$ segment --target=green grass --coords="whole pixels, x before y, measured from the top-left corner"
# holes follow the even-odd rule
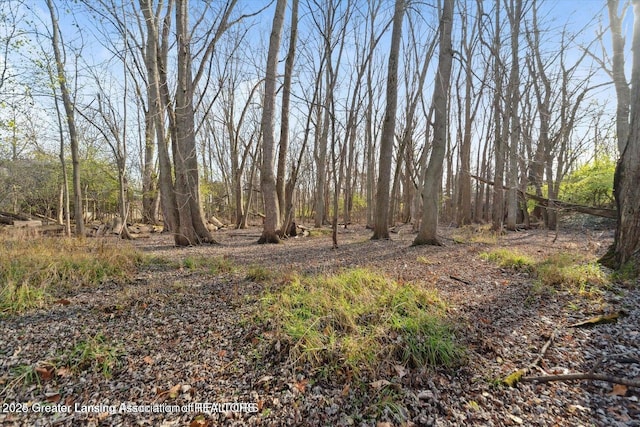
[[[631,285],[639,283],[637,280],[640,275],[640,266],[634,258],[623,265],[616,271],[612,274],[612,279],[622,283],[626,285]]]
[[[322,237],[331,236],[332,234],[332,229],[330,228],[313,228],[308,230],[309,232],[309,237]]]
[[[20,365],[12,369],[13,381],[17,383],[21,383],[25,385],[35,384],[39,386],[41,385],[40,378],[34,366],[28,365]]]
[[[273,281],[276,277],[276,273],[269,269],[265,267],[258,265],[253,265],[248,267],[246,275],[246,279],[258,283],[267,283]]]
[[[579,255],[563,253],[559,253],[551,256],[536,266],[536,271],[538,279],[544,286],[563,289],[584,294],[598,293],[600,288],[607,286],[610,282],[607,276],[595,261],[589,262]]]
[[[131,272],[143,261],[143,256],[129,245],[120,242],[116,243],[98,239],[40,238],[34,238],[29,240],[7,239],[0,242],[0,313],[19,313],[29,309],[45,305],[54,291],[67,290],[74,287],[95,285],[108,279],[124,277]]]
[[[507,249],[498,249],[480,254],[481,258],[493,262],[505,268],[511,268],[518,271],[526,271],[536,278],[532,291],[535,295],[558,290],[562,290],[577,294],[588,295],[597,295],[601,293],[601,289],[610,285],[610,279],[597,262],[586,258],[582,255],[573,253],[560,253],[552,255],[541,261],[537,262],[532,258]]]
[[[394,364],[400,364],[414,367],[455,366],[463,360],[464,350],[456,343],[452,327],[446,320],[445,305],[436,294],[409,283],[401,284],[381,275],[365,269],[353,269],[331,276],[296,277],[276,293],[267,294],[263,299],[262,307],[275,327],[276,335],[290,345],[290,359],[298,365],[308,364],[327,375],[342,374],[357,377],[367,376]]]
[[[528,256],[520,254],[516,251],[504,249],[496,249],[491,251],[481,253],[480,257],[485,260],[495,263],[504,268],[510,268],[519,271],[531,271],[535,265],[535,260]]]
[[[466,225],[456,229],[452,236],[455,243],[472,243],[494,245],[498,243],[499,234],[492,230],[490,225],[481,226],[473,225]]]
[[[57,357],[55,365],[59,366],[63,366],[68,368],[75,372],[79,372],[89,370],[102,373],[106,378],[110,378],[118,363],[118,358],[124,354],[124,352],[119,345],[112,343],[101,333],[96,334],[78,342],[70,349]]]

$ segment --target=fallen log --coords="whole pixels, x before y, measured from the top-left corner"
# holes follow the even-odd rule
[[[41,220],[14,220],[12,225],[16,228],[27,228],[40,227],[43,225]]]
[[[0,211],[0,216],[5,217],[11,218],[15,220],[28,221],[34,219],[25,215],[13,213],[8,212]]]

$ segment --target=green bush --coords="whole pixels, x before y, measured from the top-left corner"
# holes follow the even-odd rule
[[[566,201],[578,204],[600,207],[613,207],[614,203],[613,190],[613,181],[616,163],[613,159],[607,158],[601,158],[583,165],[569,174],[562,184],[560,190],[560,199]]]

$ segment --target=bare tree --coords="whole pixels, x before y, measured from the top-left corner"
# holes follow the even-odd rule
[[[390,200],[389,195],[395,133],[397,105],[398,73],[398,60],[403,23],[406,4],[405,0],[395,0],[392,31],[388,62],[386,110],[381,137],[380,149],[379,170],[376,199],[376,208],[373,240],[382,239],[389,239],[388,221]]]
[[[286,6],[286,0],[277,0],[269,43],[265,80],[264,102],[261,126],[262,130],[262,162],[260,173],[261,190],[264,198],[265,212],[263,231],[258,243],[280,243],[277,231],[280,226],[280,217],[274,172],[274,158],[275,154],[274,125],[276,89],[276,77],[278,57],[284,24],[284,18]]]
[[[518,180],[518,152],[520,140],[520,127],[518,111],[520,100],[520,94],[519,90],[520,82],[519,46],[520,30],[520,24],[522,17],[523,4],[522,0],[505,0],[508,18],[510,25],[511,35],[511,65],[507,90],[507,98],[505,116],[505,123],[509,119],[508,130],[510,138],[509,140],[507,186],[507,209],[506,228],[510,230],[515,230],[517,221],[518,205],[518,194],[517,190]]]
[[[454,0],[444,0],[440,23],[439,52],[439,60],[433,96],[433,105],[435,111],[433,129],[433,143],[428,165],[426,169],[422,192],[423,202],[422,219],[418,234],[414,240],[412,245],[440,245],[437,234],[440,189],[442,181],[443,165],[447,136],[451,73],[453,57],[452,40],[452,31]]]
[[[69,91],[68,82],[65,70],[65,58],[62,52],[62,47],[61,34],[59,29],[57,12],[52,0],[47,0],[47,4],[50,14],[52,27],[51,30],[51,41],[54,52],[55,61],[57,70],[57,83],[60,87],[69,135],[72,159],[74,204],[74,210],[75,232],[76,236],[85,236],[85,231],[82,204],[82,192],[80,172],[79,142],[75,119],[75,107]]]
[[[281,123],[277,167],[276,182],[276,186],[281,223],[286,226],[285,187],[286,175],[286,163],[288,151],[289,139],[289,114],[291,94],[292,77],[296,51],[298,18],[299,0],[292,0],[292,7],[291,26],[289,38],[289,45],[287,55],[285,62],[282,102],[280,119]],[[288,234],[288,230],[285,228],[281,229],[283,235]]]
[[[168,0],[163,18],[163,4],[162,0],[157,5],[151,0],[139,0],[140,8],[143,14],[147,32],[144,61],[147,75],[148,120],[146,122],[147,132],[151,133],[155,132],[155,136],[158,149],[158,166],[159,171],[158,184],[165,231],[176,232],[178,228],[178,217],[173,178],[171,156],[169,150],[169,142],[165,129],[165,115],[172,119],[171,111],[166,104],[169,100],[165,74],[168,60],[168,41],[171,23],[171,13],[173,5],[173,0]]]
[[[466,2],[460,2],[466,9],[460,13],[462,35],[461,42],[461,65],[460,72],[464,72],[464,102],[462,106],[460,99],[462,95],[458,91],[459,114],[463,115],[460,127],[462,133],[461,137],[457,193],[457,225],[469,224],[472,220],[471,187],[471,160],[472,126],[474,122],[482,100],[483,82],[479,89],[474,88],[474,54],[477,46],[482,16],[478,13],[472,24],[468,23],[470,15]],[[489,61],[485,63],[486,69],[484,75],[488,74]]]
[[[495,4],[494,40],[491,48],[494,60],[493,65],[493,72],[495,88],[493,99],[494,143],[494,179],[492,209],[492,227],[494,231],[502,231],[504,220],[504,192],[503,188],[504,168],[504,162],[505,154],[504,150],[505,142],[505,135],[503,123],[502,98],[503,83],[502,76],[504,66],[500,57],[501,43],[501,33],[500,4]]]

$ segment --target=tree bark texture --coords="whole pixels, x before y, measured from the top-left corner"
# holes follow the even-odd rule
[[[262,161],[260,177],[261,189],[264,200],[265,214],[263,232],[257,243],[280,243],[277,233],[280,222],[280,217],[274,172],[275,143],[274,132],[274,121],[276,90],[276,77],[279,49],[282,37],[286,4],[286,0],[277,0],[269,44],[265,82],[264,103],[261,124],[263,136],[262,141]]]
[[[427,244],[440,245],[437,236],[437,231],[440,196],[440,189],[442,181],[443,163],[447,141],[447,127],[450,90],[450,81],[453,57],[452,40],[453,0],[444,0],[440,26],[439,60],[433,97],[434,112],[433,145],[425,175],[422,192],[423,200],[422,218],[418,234],[414,240],[412,245],[422,245]]]
[[[395,132],[397,105],[398,73],[398,60],[404,15],[406,5],[404,0],[396,0],[393,18],[393,25],[389,55],[386,95],[386,108],[381,137],[380,148],[379,171],[377,186],[374,231],[372,239],[389,239],[388,215],[390,202],[389,197],[391,174],[391,167],[393,159],[393,151]]]
[[[640,0],[633,0],[634,16],[634,25],[632,47],[633,55],[631,85],[630,125],[628,138],[617,164],[614,180],[614,193],[618,214],[618,220],[613,247],[613,262],[608,263],[616,268],[624,267],[628,262],[634,263],[633,274],[637,276],[640,272],[639,262],[640,258],[640,122]]]
[[[201,208],[199,190],[199,179],[195,133],[195,129],[193,101],[192,59],[191,55],[188,13],[188,0],[176,0],[176,32],[178,43],[177,85],[175,99],[175,127],[174,131],[175,139],[174,163],[175,175],[175,191],[179,223],[178,229],[174,234],[175,245],[184,246],[215,242],[210,232],[205,225],[204,216]]]

